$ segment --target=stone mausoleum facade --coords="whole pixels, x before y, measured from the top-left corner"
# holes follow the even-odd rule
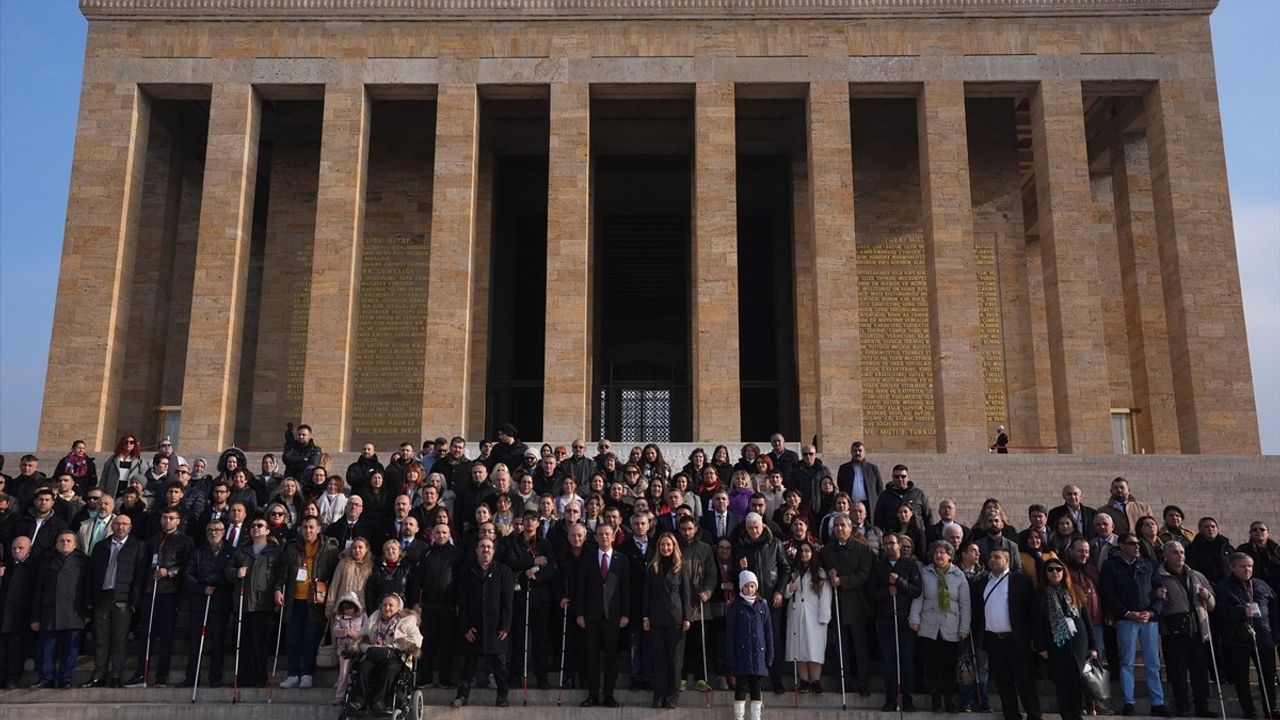
[[[278,447],[285,422],[309,422],[328,451],[442,434],[477,438],[512,420],[528,438],[711,441],[763,438],[776,429],[842,454],[852,439],[897,452],[983,453],[1001,423],[1017,445],[1072,453],[1257,453],[1259,448],[1210,37],[1209,0],[80,0],[90,26],[39,447],[64,448],[74,437],[108,450],[122,432],[178,435],[184,448]]]

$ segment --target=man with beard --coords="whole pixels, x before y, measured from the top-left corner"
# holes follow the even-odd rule
[[[141,651],[136,674],[129,682],[129,686],[144,686],[150,678],[144,676],[154,670],[155,686],[167,686],[173,636],[182,589],[181,574],[194,548],[190,536],[180,531],[180,516],[176,507],[170,507],[161,511],[159,518],[159,532],[147,540],[145,545],[150,569],[147,573],[138,607],[147,611],[140,620],[140,628],[150,628],[152,635],[149,642],[145,630],[139,638]]]
[[[864,502],[869,507],[875,507],[879,494],[884,490],[884,483],[878,466],[866,460],[866,448],[862,442],[857,441],[851,444],[851,461],[840,465],[837,472],[837,490],[848,493],[853,502]]]
[[[38,560],[42,559],[44,554],[52,550],[57,536],[62,532],[68,530],[68,525],[54,512],[55,494],[51,488],[41,487],[34,491],[31,509],[26,516],[17,523],[14,536],[25,536],[31,539],[31,553]]]
[[[306,468],[320,465],[322,452],[320,447],[316,445],[312,436],[312,428],[306,424],[299,425],[295,435],[293,423],[288,422],[284,436],[284,445],[281,457],[285,467],[285,476],[301,479]]]
[[[455,436],[450,441],[448,454],[438,459],[430,472],[439,473],[445,477],[448,487],[456,488],[467,483],[473,461],[465,456],[466,440],[460,436]]]
[[[547,629],[549,625],[550,611],[556,600],[555,594],[557,566],[550,542],[539,534],[539,515],[533,511],[526,511],[523,515],[520,530],[505,537],[501,544],[499,561],[511,569],[515,575],[517,591],[514,600],[514,617],[518,619],[514,624],[515,642],[512,649],[511,664],[524,660],[524,654],[528,653],[528,664],[533,669],[538,689],[550,688],[547,677],[548,657]],[[527,633],[523,621],[524,616],[528,618],[529,627]],[[525,602],[529,606],[526,613]]]
[[[515,580],[511,569],[494,560],[495,550],[493,541],[486,537],[479,540],[476,547],[476,563],[462,572],[458,590],[458,621],[462,630],[462,650],[464,657],[461,682],[451,706],[457,708],[466,705],[475,679],[478,663],[483,659],[486,667],[491,668],[497,688],[496,707],[508,707],[508,671],[506,658],[512,623]]]
[[[460,532],[474,522],[475,510],[481,504],[488,504],[492,508],[495,502],[496,490],[488,479],[488,472],[483,464],[475,464],[470,467],[470,480],[455,486],[455,493],[453,519],[456,530]]]
[[[710,545],[703,541],[698,524],[691,515],[681,516],[677,523],[678,543],[683,562],[690,579],[691,602],[694,606],[691,627],[686,635],[690,640],[686,645],[684,667],[692,669],[692,674],[696,679],[696,690],[704,690],[710,678],[704,677],[702,665],[700,661],[703,651],[701,644],[704,633],[697,625],[704,622],[708,603],[716,587],[713,551]]]
[[[839,515],[834,520],[832,541],[822,548],[820,554],[823,566],[827,568],[828,579],[835,593],[835,602],[839,603],[840,626],[836,630],[841,633],[847,668],[856,668],[855,690],[864,698],[870,694],[870,677],[868,636],[866,625],[870,617],[865,591],[875,557],[869,546],[852,538],[852,521],[847,516]]]
[[[1153,510],[1149,504],[1136,500],[1132,494],[1125,478],[1117,476],[1110,485],[1111,496],[1108,503],[1097,508],[1097,512],[1109,515],[1112,519],[1114,524],[1114,532],[1118,535],[1123,535],[1130,532],[1136,532],[1138,520],[1144,516],[1154,516]]]
[[[345,475],[346,482],[350,489],[349,495],[353,496],[361,490],[368,486],[370,476],[377,471],[384,471],[384,482],[385,480],[385,468],[379,460],[376,453],[374,443],[367,442],[362,445],[360,454],[355,461],[348,466]],[[410,457],[412,457],[412,445],[410,444]]]

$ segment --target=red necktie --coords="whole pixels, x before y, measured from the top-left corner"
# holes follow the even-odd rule
[[[609,566],[609,557],[608,553],[603,553],[601,557],[601,571],[602,579],[607,579],[608,570]]]

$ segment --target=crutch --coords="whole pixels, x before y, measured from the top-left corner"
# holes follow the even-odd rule
[[[276,681],[276,675],[278,664],[279,652],[284,621],[282,606],[279,619],[276,643],[271,672],[268,682],[267,703],[271,705]]]
[[[1265,678],[1260,652],[1257,643],[1256,632],[1251,619],[1247,621],[1246,628],[1249,634],[1259,677],[1259,687],[1263,702],[1265,714],[1266,718],[1274,718],[1268,694],[1268,679],[1274,682],[1274,678]]]
[[[699,603],[701,646],[703,677],[705,688],[705,701],[706,707],[711,707],[712,694],[711,679],[708,673],[707,651],[706,644],[706,624],[707,618],[705,609],[705,605],[700,596]]]
[[[1220,678],[1219,670],[1216,658],[1216,652],[1210,620],[1207,613],[1204,620],[1206,624],[1205,629],[1208,634],[1210,654],[1210,658],[1213,665],[1215,685],[1220,706],[1222,720],[1226,720],[1227,714]]]
[[[899,629],[898,603],[896,593],[892,595],[893,609],[893,624],[894,630],[895,652],[896,686],[895,695],[898,714],[900,720],[903,712],[902,681],[901,674],[902,675]]]
[[[206,605],[200,631],[200,640],[198,645],[197,662],[192,688],[191,703],[196,703],[199,684],[200,672],[204,643],[207,632],[208,618],[210,610],[212,595],[206,593]]]
[[[567,621],[568,611],[566,606],[563,610],[561,646],[560,659],[559,686],[557,696],[557,706],[561,706],[563,697],[566,649],[567,633]]]
[[[841,707],[842,711],[847,709],[846,688],[845,672],[843,648],[843,629],[841,624],[840,605],[838,594],[833,593],[834,597],[835,616],[836,620],[837,642],[841,691]]]
[[[528,707],[528,670],[529,648],[529,638],[530,634],[529,630],[530,612],[531,588],[526,589],[526,597],[524,617],[523,668],[522,686],[523,700],[523,706]]]
[[[148,683],[151,658],[150,652],[158,585],[158,577],[153,578],[153,586],[150,605],[150,611],[148,616],[147,635],[146,647],[144,652],[143,675],[143,680],[142,687],[146,688]]]
[[[235,704],[239,702],[239,680],[238,676],[240,660],[241,644],[241,639],[245,593],[244,579],[242,577],[241,582],[240,595],[238,605],[235,650],[235,659],[233,673],[233,692],[232,703]]]

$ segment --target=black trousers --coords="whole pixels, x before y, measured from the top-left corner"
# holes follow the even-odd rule
[[[28,625],[20,624],[13,632],[0,635],[0,684],[8,684],[12,686],[20,686],[24,670],[24,661],[31,656],[32,645],[34,636]]]
[[[142,613],[139,652],[138,674],[143,673],[144,668],[148,668],[147,655],[148,640],[147,633],[148,625],[151,625],[150,651],[151,655],[149,683],[167,679],[172,657],[172,646],[178,611],[180,596],[176,594],[156,594],[155,599],[155,618],[153,623],[150,619],[151,605],[151,595],[143,595],[141,602]],[[197,630],[200,619],[196,618]],[[199,611],[203,612],[203,602]]]
[[[433,673],[438,670],[440,684],[446,686],[451,684],[457,630],[456,623],[457,612],[455,606],[430,605],[424,607],[421,628],[423,636],[422,655],[417,667],[419,684],[425,684],[430,681]]]
[[[223,675],[225,657],[224,652],[225,638],[231,612],[230,608],[216,600],[211,603],[208,618],[208,624],[204,640],[204,651],[209,654],[209,659],[203,666],[208,668],[208,680],[213,683],[220,683]],[[197,596],[189,609],[189,634],[186,670],[186,679],[194,679],[196,675],[205,605],[204,599]]]
[[[1249,677],[1249,668],[1251,664],[1255,666],[1260,677],[1260,682],[1273,711],[1276,711],[1274,678],[1276,671],[1276,654],[1274,648],[1268,643],[1259,649],[1260,667],[1252,646],[1232,645],[1219,646],[1219,649],[1224,656],[1243,712],[1247,715],[1256,713],[1256,707]]]
[[[680,625],[672,626],[652,626],[649,634],[652,645],[654,661],[653,695],[654,701],[673,700],[678,696],[677,681],[682,676],[685,641],[685,634]]]
[[[583,631],[585,652],[583,663],[587,678],[588,697],[599,698],[601,683],[601,673],[603,673],[603,689],[605,696],[612,696],[616,685],[617,675],[619,625],[616,620],[604,620],[596,621],[588,620]]]
[[[468,697],[471,689],[475,683],[475,677],[482,657],[487,667],[492,671],[497,689],[497,698],[502,699],[507,697],[509,690],[509,679],[505,653],[483,655],[465,652],[463,658],[460,682],[457,693],[461,697]]]
[[[528,630],[529,642],[528,669],[533,676],[539,679],[546,679],[548,664],[548,632],[550,608],[535,606],[529,607],[529,626]],[[513,609],[511,653],[508,666],[523,677],[525,669],[525,652],[524,601],[521,593],[517,593]]]
[[[932,639],[917,637],[916,642],[918,652],[917,656],[921,658],[924,670],[926,686],[931,695],[940,695],[949,696],[955,692],[956,679],[955,675],[959,657],[959,644],[940,639]]]
[[[775,649],[786,649],[786,617],[785,606],[781,608],[774,608],[770,602],[771,625],[773,634],[773,645]],[[783,672],[788,664],[785,658],[785,652],[775,652],[775,661],[769,669],[771,683],[775,689],[782,685]]]
[[[355,701],[362,700],[370,705],[376,702],[388,707],[391,702],[391,694],[397,676],[403,666],[403,662],[398,652],[391,648],[370,648],[357,663],[356,686],[351,690]]]
[[[1016,646],[1010,634],[999,635],[988,632],[985,639],[989,660],[989,676],[995,678],[1005,720],[1020,720],[1019,698],[1027,713],[1028,720],[1041,720],[1041,708],[1035,685],[1030,650]]]
[[[1176,709],[1181,712],[1207,707],[1209,695],[1209,662],[1207,645],[1196,635],[1177,636],[1165,635],[1161,639],[1165,670],[1171,687]],[[1188,692],[1188,676],[1190,680],[1190,696]]]
[[[101,591],[97,597],[93,611],[95,635],[95,660],[94,677],[100,679],[119,679],[124,676],[128,634],[132,622],[133,610],[127,602],[116,603],[113,599],[114,591]]]
[[[277,628],[274,611],[245,611],[243,618],[243,625],[241,636],[239,683],[241,687],[264,687],[267,683],[267,678],[271,660],[274,653]]]

